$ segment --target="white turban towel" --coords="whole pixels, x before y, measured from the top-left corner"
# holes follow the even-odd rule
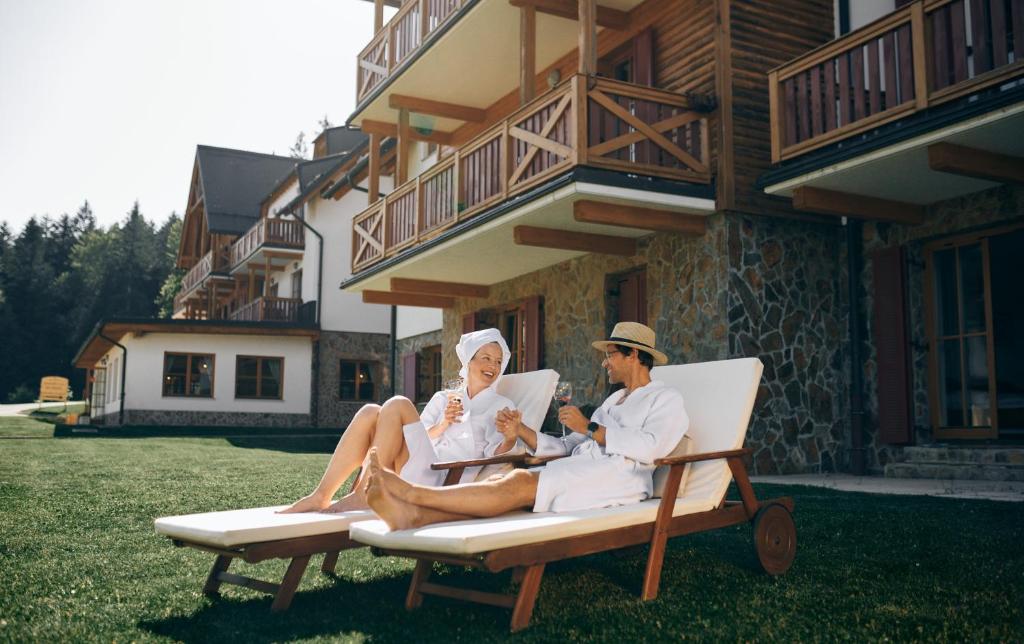
[[[505,340],[497,329],[489,328],[463,334],[456,348],[456,353],[462,365],[458,375],[464,379],[468,377],[468,366],[469,362],[479,349],[488,343],[497,343],[502,350],[502,362],[499,375],[491,386],[496,385],[507,366],[512,356]]]

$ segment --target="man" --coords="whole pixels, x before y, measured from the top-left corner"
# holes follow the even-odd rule
[[[629,322],[617,324],[608,340],[593,342],[594,347],[605,354],[602,362],[611,383],[621,383],[625,387],[609,396],[588,421],[578,408],[566,405],[559,412],[559,420],[574,433],[562,439],[543,435],[523,425],[518,412],[500,411],[496,425],[508,439],[519,438],[538,456],[569,455],[536,470],[518,470],[481,482],[441,488],[409,484],[382,466],[371,450],[366,488],[369,505],[392,529],[406,529],[439,522],[501,515],[512,510],[531,507],[534,512],[583,510],[639,502],[652,494],[654,461],[670,454],[688,429],[688,420],[680,393],[650,378],[650,369],[656,364],[666,364],[667,357],[655,348],[655,332],[645,325]]]

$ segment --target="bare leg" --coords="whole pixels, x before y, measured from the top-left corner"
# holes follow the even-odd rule
[[[516,470],[498,479],[439,488],[409,484],[382,466],[375,452],[371,449],[367,471],[367,489],[369,504],[390,526],[410,527],[468,516],[479,517],[497,516],[513,510],[532,506],[536,497],[538,475],[524,470]]]
[[[343,434],[317,487],[311,494],[297,501],[280,513],[313,512],[322,510],[328,507],[333,496],[344,482],[363,461],[373,441],[381,410],[381,406],[368,404],[363,406],[356,414]]]

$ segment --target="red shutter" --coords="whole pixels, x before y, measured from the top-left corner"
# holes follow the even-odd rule
[[[904,294],[905,273],[903,247],[893,247],[874,252],[872,256],[874,298],[873,337],[876,351],[878,410],[878,438],[881,443],[904,444],[912,442],[912,432],[910,406],[910,374],[907,336],[906,305]]]
[[[617,285],[618,294],[617,303],[617,322],[624,322],[629,321],[647,324],[646,273],[645,269],[628,274],[620,279]]]
[[[532,371],[540,369],[543,364],[543,300],[541,296],[534,296],[524,302],[524,328],[525,350],[523,371]]]
[[[419,356],[416,352],[402,355],[403,383],[403,394],[410,400],[414,402],[417,400],[417,389],[419,366]]]
[[[476,330],[477,316],[477,312],[471,312],[463,315],[462,326],[462,333],[469,333]]]
[[[653,87],[655,79],[654,58],[654,29],[648,28],[633,38],[632,66],[633,83]]]

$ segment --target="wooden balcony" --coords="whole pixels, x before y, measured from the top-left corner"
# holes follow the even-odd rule
[[[357,103],[361,101],[392,74],[395,69],[410,58],[426,41],[428,37],[453,16],[467,0],[413,0],[405,4],[362,51],[357,57]]]
[[[229,319],[236,321],[245,321],[260,322],[264,321],[287,322],[295,322],[298,318],[298,312],[303,300],[298,298],[260,297],[242,306],[230,314]]]
[[[404,183],[353,219],[352,269],[354,274],[485,210],[540,185],[580,165],[703,184],[710,183],[707,115],[681,94],[604,79],[575,76],[479,135],[417,178]]]
[[[775,163],[797,156],[963,96],[1001,85],[1024,75],[1024,3],[987,0],[917,0],[875,22],[769,72],[772,159]]]
[[[234,270],[247,261],[254,260],[263,261],[261,251],[268,247],[276,249],[291,249],[299,251],[303,251],[305,238],[302,222],[294,219],[272,218],[264,218],[259,221],[232,245],[230,249],[230,266]]]

